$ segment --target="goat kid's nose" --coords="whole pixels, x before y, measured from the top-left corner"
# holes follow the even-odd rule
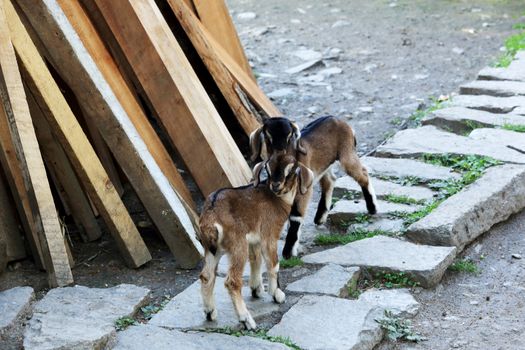
[[[272,182],[271,185],[271,190],[275,192],[279,191],[280,187],[280,183],[278,182]]]

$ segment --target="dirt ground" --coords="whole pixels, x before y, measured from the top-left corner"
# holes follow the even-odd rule
[[[347,119],[356,130],[361,154],[370,151],[399,128],[416,109],[429,103],[429,98],[454,93],[462,83],[473,80],[480,69],[492,62],[499,54],[504,38],[512,33],[512,26],[525,11],[525,3],[521,0],[412,0],[400,1],[370,0],[366,1],[348,0],[316,1],[312,0],[227,0],[245,48],[263,89],[286,115],[304,125],[319,115],[332,114]],[[524,260],[511,259],[511,253],[525,254],[525,214],[521,213],[507,223],[499,226],[466,252],[478,262],[482,272],[478,275],[447,274],[442,284],[434,290],[422,292],[416,296],[422,304],[421,312],[414,322],[415,329],[430,339],[414,348],[421,349],[519,349],[525,337],[524,301],[525,271]],[[133,283],[151,288],[156,302],[167,295],[174,296],[196,280],[200,271],[175,269],[176,261],[151,227],[142,224],[141,231],[154,259],[137,271],[126,268],[111,238],[107,235],[100,241],[86,244],[73,241],[73,253],[77,261],[73,273],[77,284],[95,287],[105,287],[123,283]],[[0,277],[0,290],[19,285],[31,285],[42,295],[46,286],[45,274],[36,270],[30,260],[9,265],[9,270]],[[308,70],[295,74],[288,74],[284,71],[305,62],[296,55],[316,59],[320,54],[323,60]],[[283,285],[309,272],[304,267],[283,272]],[[380,350],[412,348],[412,345],[384,343],[380,346]],[[273,319],[264,321],[261,326],[269,326],[280,317],[275,314]],[[144,214],[137,208],[135,218]],[[291,297],[286,306],[294,304]]]

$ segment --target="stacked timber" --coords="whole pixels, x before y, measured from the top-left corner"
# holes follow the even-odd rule
[[[83,241],[94,241],[102,236],[101,221],[116,244],[127,266],[136,268],[151,260],[151,255],[122,199],[123,193],[132,189],[158,232],[173,254],[179,267],[192,268],[200,261],[202,249],[197,239],[197,200],[220,187],[244,185],[251,179],[251,173],[246,158],[248,136],[264,118],[276,116],[280,113],[257,85],[223,0],[0,0],[0,273],[8,262],[32,256],[37,266],[46,270],[52,287],[73,283],[72,269],[73,259],[61,217],[70,217]],[[198,192],[188,190],[188,181],[197,184]],[[184,179],[179,168],[187,169]]]

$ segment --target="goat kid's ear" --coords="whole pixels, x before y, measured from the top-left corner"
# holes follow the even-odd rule
[[[294,148],[301,153],[305,155],[307,154],[306,149],[302,146],[301,141],[301,132],[298,125],[295,122],[291,122],[292,128],[293,128],[294,144]]]
[[[257,163],[253,169],[254,185],[254,187],[257,187],[259,184],[261,180],[260,179],[261,172],[264,167],[266,162],[259,162],[258,165]]]
[[[302,164],[300,163],[298,168],[297,170],[299,179],[300,193],[303,195],[307,193],[308,189],[312,186],[314,178],[314,175],[312,171],[308,168]]]
[[[259,157],[261,153],[261,148],[264,141],[263,125],[250,134],[249,140],[249,144],[251,153],[251,158],[250,158],[252,162],[256,161]]]

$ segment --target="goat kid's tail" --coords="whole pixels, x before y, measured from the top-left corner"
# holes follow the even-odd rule
[[[205,220],[201,220],[200,225],[200,239],[201,243],[205,249],[209,250],[213,255],[216,255],[218,248],[219,230],[223,228],[219,224],[211,222]]]

